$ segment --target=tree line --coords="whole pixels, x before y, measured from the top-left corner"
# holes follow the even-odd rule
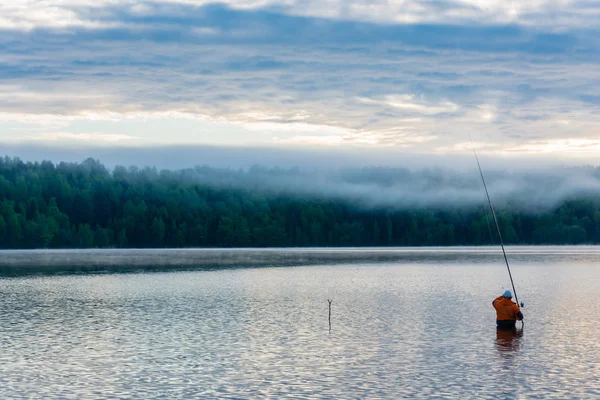
[[[493,222],[482,208],[409,209],[365,208],[345,200],[278,194],[257,189],[229,187],[196,182],[182,171],[117,167],[110,171],[97,160],[89,159],[79,163],[24,162],[17,158],[0,158],[0,249],[32,248],[110,248],[328,246],[420,246],[485,245],[498,243]],[[552,209],[535,213],[521,211],[508,205],[497,211],[503,239],[509,244],[579,244],[600,242],[600,201],[587,197],[566,201]],[[203,167],[204,173],[211,173],[211,168]]]

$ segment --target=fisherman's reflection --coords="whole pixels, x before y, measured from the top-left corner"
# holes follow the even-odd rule
[[[523,328],[518,329],[516,328],[508,329],[504,329],[498,328],[497,331],[496,342],[496,346],[499,351],[509,353],[515,353],[519,351],[520,344],[523,333]]]

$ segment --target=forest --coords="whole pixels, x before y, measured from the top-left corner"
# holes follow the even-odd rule
[[[0,249],[39,248],[123,248],[210,247],[395,246],[497,245],[498,239],[491,217],[483,206],[433,207],[396,207],[359,204],[341,197],[279,192],[255,186],[218,185],[218,180],[228,173],[207,167],[196,167],[195,172],[211,177],[210,181],[197,179],[189,172],[118,166],[111,171],[97,160],[88,159],[80,163],[24,162],[17,158],[0,157]],[[600,243],[600,201],[591,194],[565,200],[552,207],[538,210],[524,210],[506,203],[496,209],[504,241],[508,244],[577,244]]]

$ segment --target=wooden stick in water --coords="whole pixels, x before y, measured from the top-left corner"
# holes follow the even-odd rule
[[[332,301],[334,300],[329,300],[328,298],[329,308],[329,332],[331,332],[331,309]]]

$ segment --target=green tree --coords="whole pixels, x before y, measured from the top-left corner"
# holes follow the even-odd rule
[[[118,234],[117,241],[117,246],[121,248],[125,248],[129,247],[129,243],[126,231],[123,227]]]
[[[165,236],[166,228],[164,223],[161,218],[155,217],[152,222],[151,230],[152,234],[152,242],[155,247],[163,247],[165,242]]]
[[[94,241],[95,247],[102,248],[111,247],[111,239],[110,235],[111,231],[102,228],[98,226],[97,226],[95,230],[94,237]]]
[[[81,224],[78,228],[77,235],[77,239],[78,247],[83,248],[88,248],[95,247],[94,242],[95,237],[94,233],[91,228],[88,224]]]
[[[23,229],[20,222],[18,216],[11,208],[6,218],[6,222],[8,238],[8,242],[9,248],[13,248],[15,249],[24,247],[24,236]]]
[[[0,248],[6,247],[5,246],[5,242],[8,234],[7,233],[7,225],[3,216],[1,214],[0,216]]]
[[[88,159],[81,163],[26,163],[16,158],[0,157],[0,247],[5,248],[116,247],[261,246],[469,245],[485,245],[499,242],[495,227],[490,217],[492,240],[485,214],[480,207],[386,209],[374,207],[366,208],[342,199],[332,199],[277,193],[248,185],[242,188],[228,182],[258,182],[274,177],[284,181],[289,171],[254,168],[247,170],[225,170],[202,167],[178,171],[116,167],[111,174],[98,160]],[[502,234],[506,243],[541,244],[600,243],[600,199],[582,196],[562,202],[556,208],[526,212],[506,204],[496,209]],[[407,170],[380,170],[374,175],[366,169],[368,179],[387,179],[394,173],[410,178],[411,172]],[[445,179],[438,171],[428,171],[430,181]],[[205,183],[197,182],[200,175]]]

